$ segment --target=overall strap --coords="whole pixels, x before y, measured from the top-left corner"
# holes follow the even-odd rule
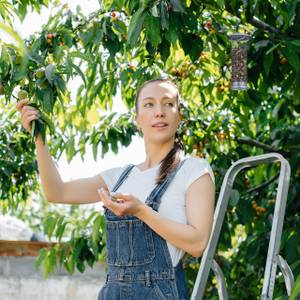
[[[115,192],[121,185],[128,176],[130,172],[135,165],[134,164],[130,164],[130,166],[129,164],[123,172],[122,172],[113,188],[112,187],[112,192]]]
[[[146,203],[147,204],[153,208],[153,210],[158,211],[159,206],[161,201],[161,198],[164,193],[174,178],[176,174],[186,160],[186,159],[187,158],[183,159],[171,173],[160,183],[155,187],[147,198]]]

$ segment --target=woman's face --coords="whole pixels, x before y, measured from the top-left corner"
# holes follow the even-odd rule
[[[178,96],[178,90],[170,83],[162,81],[154,81],[156,82],[151,82],[145,85],[140,92],[137,104],[137,110],[135,119],[138,126],[142,131],[145,139],[155,143],[164,143],[174,138],[177,129],[181,119],[180,118],[177,96]]]

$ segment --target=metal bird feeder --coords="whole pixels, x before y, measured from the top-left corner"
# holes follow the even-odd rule
[[[235,33],[229,36],[232,43],[231,53],[232,59],[232,71],[231,90],[248,90],[247,81],[247,62],[248,42],[251,35],[238,33]]]

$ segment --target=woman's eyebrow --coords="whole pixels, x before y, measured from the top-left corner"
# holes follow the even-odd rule
[[[165,96],[161,99],[164,100],[165,99],[174,100],[176,97]],[[146,97],[142,99],[143,101],[148,100],[154,100],[154,98],[150,96]]]

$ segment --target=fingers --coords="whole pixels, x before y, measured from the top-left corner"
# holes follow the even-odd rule
[[[112,201],[110,197],[108,192],[103,189],[99,189],[97,190],[104,205],[107,208],[113,212],[118,216],[120,216],[125,215],[128,208],[127,208],[122,199],[117,199],[117,201]]]
[[[29,102],[29,99],[23,99],[19,101],[18,101],[16,105],[17,110],[21,112],[24,105]]]
[[[38,112],[36,113],[40,112],[35,108],[31,106],[30,107],[30,103],[29,105],[24,105],[21,110],[21,114],[22,116],[27,112]]]
[[[101,199],[105,206],[111,209],[115,208],[116,207],[116,203],[113,201],[111,199],[107,191],[102,188],[97,190],[99,194]]]
[[[40,113],[36,110],[27,110],[23,112],[21,117],[22,121],[22,122],[24,125],[31,122],[32,120],[37,119],[40,117]]]
[[[28,106],[24,106],[22,110],[21,115],[22,119],[24,116],[25,118],[33,115],[40,116],[40,114],[38,110],[32,107]]]
[[[19,101],[18,102],[16,105],[17,110],[21,113],[21,118],[23,127],[30,133],[31,133],[31,123],[33,120],[37,120],[41,116],[39,111],[35,108],[31,106],[30,107],[30,103],[29,99],[26,98]]]
[[[22,113],[21,114],[22,116],[25,112],[29,111],[33,111],[37,112],[39,111],[35,108],[31,106],[30,107],[29,99],[23,99],[19,101],[18,102],[16,105],[17,110]],[[29,105],[25,105],[28,103],[29,103]]]
[[[130,200],[132,197],[132,195],[127,193],[124,193],[116,192],[115,195],[116,198],[121,198],[125,200]]]

